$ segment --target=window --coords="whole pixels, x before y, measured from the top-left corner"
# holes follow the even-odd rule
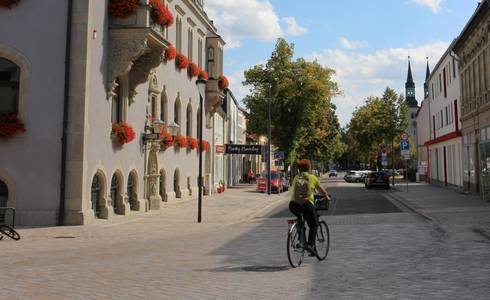
[[[440,113],[440,127],[441,129],[444,125],[443,110],[441,110]]]
[[[190,102],[187,107],[186,120],[186,135],[188,136],[192,136],[192,107]]]
[[[179,125],[181,125],[180,110],[181,106],[180,104],[180,100],[178,97],[175,101],[174,106],[174,122]]]
[[[117,123],[122,122],[122,107],[121,102],[122,104],[122,99],[121,90],[122,90],[120,81],[116,79],[116,87],[114,90],[114,94],[112,98],[111,117],[111,122],[113,123]]]
[[[118,177],[115,173],[112,177],[111,184],[110,192],[113,208],[116,213],[118,212],[118,195],[121,193],[119,192],[120,186],[118,178]]]
[[[203,67],[203,42],[202,38],[199,38],[198,41],[198,64],[201,69],[203,69],[204,65]]]
[[[452,57],[453,65],[453,77],[456,78],[456,61],[454,56]]]
[[[127,185],[127,194],[131,210],[137,210],[138,206],[136,190],[136,181],[134,177],[135,177],[133,172],[129,174]]]
[[[440,73],[439,76],[439,92],[442,92],[442,78]]]
[[[447,81],[446,68],[444,68],[443,71],[443,83],[444,93],[444,97],[447,98]]]
[[[445,121],[446,125],[446,127],[449,123],[448,109],[446,105],[445,110],[445,117],[446,123]]]
[[[196,122],[197,120],[196,129],[196,136],[198,139],[199,135],[199,124],[203,125],[202,124],[201,115],[201,111],[200,106],[197,111],[197,115]]]
[[[214,73],[216,72],[215,67],[214,61],[215,59],[215,52],[213,47],[209,47],[208,50],[208,65],[207,70],[208,68],[209,76],[212,78],[217,78],[216,74]]]
[[[95,213],[95,217],[98,218],[99,216],[100,211],[101,207],[100,203],[101,203],[102,192],[101,185],[101,179],[100,181],[99,175],[95,175],[92,182],[91,189],[91,203],[92,209]]]
[[[182,21],[181,17],[177,17],[176,20],[176,46],[177,52],[181,53],[182,51]]]
[[[156,95],[152,95],[151,98],[151,112],[152,118],[156,120],[158,116],[157,109],[157,97]]]
[[[19,91],[20,73],[20,69],[17,65],[10,61],[2,58],[0,58],[0,115],[12,113],[18,114]]]
[[[168,124],[168,101],[167,96],[165,90],[162,92],[161,99],[161,105],[160,118],[167,126]]]
[[[193,33],[192,29],[189,29],[188,34],[188,57],[190,61],[193,61]]]
[[[2,181],[0,179],[0,207],[7,207],[8,195],[8,188],[6,184]],[[2,213],[4,213],[0,211],[0,215]]]

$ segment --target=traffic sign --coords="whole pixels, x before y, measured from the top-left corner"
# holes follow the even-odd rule
[[[409,142],[406,140],[402,140],[400,143],[400,147],[402,151],[405,150],[407,150],[407,152],[410,148]]]
[[[408,140],[409,136],[408,133],[404,132],[401,134],[401,139],[404,140]]]
[[[277,160],[284,160],[284,152],[282,151],[275,151],[274,154],[274,159]]]

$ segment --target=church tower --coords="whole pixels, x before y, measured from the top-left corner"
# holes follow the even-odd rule
[[[417,124],[416,120],[418,111],[418,102],[416,99],[415,88],[415,84],[413,78],[410,61],[410,57],[408,57],[408,68],[407,79],[405,85],[405,100],[407,104],[408,108],[408,125],[407,132],[409,136],[410,143],[415,151],[417,150]],[[417,154],[411,158],[410,167],[414,169],[417,165]],[[424,87],[425,90],[425,84]]]
[[[429,96],[429,91],[428,80],[430,76],[430,70],[429,66],[428,57],[427,58],[426,75],[424,85],[424,99],[427,99]]]
[[[408,69],[407,80],[405,85],[406,93],[406,101],[408,106],[411,107],[418,107],[418,103],[415,96],[415,83],[414,83],[412,74],[410,61],[410,57],[409,56],[408,65]]]

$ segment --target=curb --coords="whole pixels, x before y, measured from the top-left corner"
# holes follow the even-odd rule
[[[400,204],[406,208],[413,213],[417,214],[418,215],[427,221],[431,222],[435,222],[435,220],[427,214],[410,204],[406,200],[399,196],[394,194],[395,193],[391,193],[386,195],[386,197],[388,197]],[[395,190],[399,192],[401,192],[395,188],[392,188]]]

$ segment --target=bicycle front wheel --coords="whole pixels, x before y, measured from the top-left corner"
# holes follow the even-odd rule
[[[15,240],[19,240],[20,238],[20,236],[14,229],[7,225],[0,225],[0,232],[5,235]]]
[[[321,261],[325,259],[327,257],[329,250],[330,237],[329,230],[327,223],[324,221],[320,221],[317,233],[316,242],[316,255],[317,259]]]
[[[295,224],[291,226],[291,227],[288,233],[287,244],[287,254],[290,265],[294,268],[299,267],[302,263],[304,256],[304,246],[301,244],[299,232],[299,226]]]

